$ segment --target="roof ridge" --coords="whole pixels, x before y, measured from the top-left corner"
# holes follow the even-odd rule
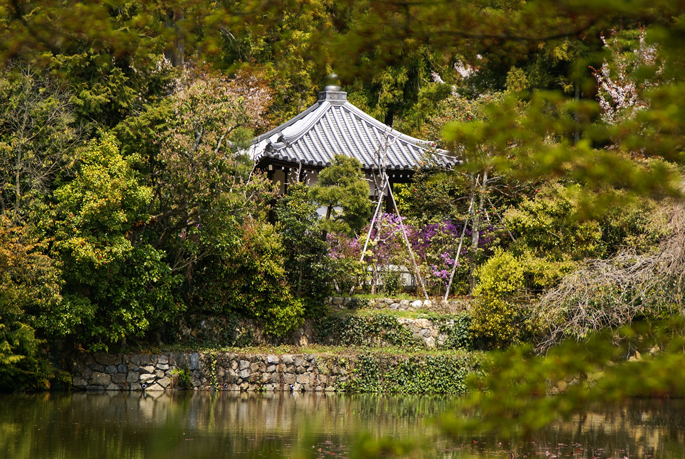
[[[252,139],[251,144],[256,144],[289,127],[304,118],[312,112],[319,108],[319,107],[325,101],[318,101],[312,105],[302,112],[289,120],[281,124],[267,132],[260,135]]]

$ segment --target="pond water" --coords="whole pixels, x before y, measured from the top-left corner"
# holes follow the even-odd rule
[[[68,459],[91,458],[178,458],[353,457],[361,438],[391,438],[398,441],[412,440],[423,445],[412,457],[510,457],[657,458],[685,457],[685,403],[680,400],[638,400],[605,409],[593,409],[566,422],[560,422],[531,438],[511,445],[496,434],[447,439],[428,421],[459,402],[455,397],[311,394],[178,393],[169,394],[113,393],[40,394],[0,395],[0,458],[17,459],[63,458]]]

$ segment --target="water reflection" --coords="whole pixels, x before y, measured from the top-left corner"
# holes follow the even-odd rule
[[[118,458],[211,458],[292,457],[295,451],[306,452],[313,457],[344,457],[349,455],[351,446],[363,431],[375,437],[415,438],[429,447],[419,454],[428,457],[452,457],[475,454],[485,456],[630,457],[680,457],[684,455],[685,404],[681,401],[641,400],[619,406],[592,410],[566,422],[560,422],[531,439],[509,444],[494,433],[486,436],[451,439],[441,437],[427,420],[454,406],[456,399],[447,397],[348,396],[329,394],[241,394],[223,392],[219,393],[133,393],[0,395],[0,458]]]

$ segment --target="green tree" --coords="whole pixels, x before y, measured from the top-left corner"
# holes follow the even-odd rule
[[[0,391],[21,391],[48,388],[48,380],[55,375],[55,370],[47,359],[44,350],[47,343],[36,335],[36,325],[40,323],[40,317],[50,312],[61,300],[60,288],[61,284],[60,271],[54,260],[44,254],[46,244],[31,234],[32,229],[26,226],[13,225],[7,216],[0,216]]]
[[[33,199],[48,194],[52,190],[53,180],[69,167],[75,145],[82,137],[73,112],[72,94],[45,72],[28,65],[16,65],[0,73],[0,213],[9,212],[15,222],[23,221],[27,216]]]
[[[277,229],[281,235],[287,256],[286,267],[289,283],[296,297],[304,300],[307,306],[308,312],[314,311],[324,304],[326,297],[330,294],[332,282],[331,260],[327,256],[328,248],[315,206],[309,197],[309,187],[302,183],[289,186],[287,195],[280,199],[275,209],[277,221]]]
[[[41,320],[41,326],[58,336],[68,336],[91,349],[107,349],[108,345],[133,336],[142,336],[152,324],[159,325],[171,319],[182,306],[174,297],[173,288],[179,280],[172,272],[165,260],[166,255],[142,240],[136,240],[136,230],[147,224],[149,217],[146,211],[152,197],[152,189],[141,184],[133,165],[141,158],[133,155],[123,159],[112,136],[104,135],[100,141],[93,140],[78,152],[75,179],[55,190],[53,255],[61,261],[65,283],[62,302]]]
[[[148,176],[152,190],[150,205],[156,247],[165,247],[171,256],[170,261],[173,270],[190,272],[197,262],[236,242],[237,232],[232,230],[240,227],[243,217],[250,214],[256,217],[273,193],[260,174],[251,174],[251,165],[246,157],[237,152],[237,144],[251,135],[251,129],[265,124],[261,116],[269,104],[270,92],[254,78],[246,75],[232,79],[208,70],[188,67],[181,73],[170,99],[170,107],[161,112],[169,115],[162,128],[153,130],[155,141],[159,147],[159,152],[150,162],[152,169]]]
[[[347,233],[359,232],[368,222],[372,212],[372,203],[369,198],[369,186],[364,179],[359,161],[353,158],[337,154],[330,166],[321,171],[316,184],[312,187],[311,192],[312,199],[321,206],[326,208],[325,222],[321,223],[327,231],[337,231]]]

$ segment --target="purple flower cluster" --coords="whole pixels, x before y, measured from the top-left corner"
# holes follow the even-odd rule
[[[400,221],[402,221],[417,262],[429,287],[435,292],[446,288],[455,262],[456,252],[463,229],[463,222],[454,222],[450,220],[418,227],[407,223],[405,218],[386,213],[381,216],[374,226],[365,258],[365,262],[373,266],[374,271],[391,264],[410,267],[411,261],[401,231]],[[332,258],[337,259],[352,257],[359,259],[369,230],[369,225],[358,238],[350,238],[343,235],[328,234],[329,253]],[[464,240],[456,267],[468,265],[472,257],[471,246],[472,231],[467,227],[464,233]],[[486,248],[496,238],[496,230],[490,226],[480,231],[478,248]]]

